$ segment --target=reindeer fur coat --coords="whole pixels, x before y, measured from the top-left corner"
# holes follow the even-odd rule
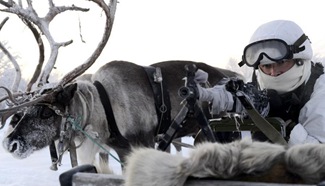
[[[325,151],[325,145],[317,144],[310,144],[298,145],[287,149],[283,146],[264,142],[255,142],[247,139],[226,144],[214,143],[204,143],[200,144],[190,153],[189,157],[184,157],[180,155],[173,155],[168,153],[146,148],[134,149],[132,154],[128,157],[125,176],[126,176],[126,186],[178,186],[183,185],[189,177],[203,178],[212,177],[216,179],[223,179],[243,181],[283,183],[302,183],[313,184],[321,182],[325,177],[325,163],[324,159]]]

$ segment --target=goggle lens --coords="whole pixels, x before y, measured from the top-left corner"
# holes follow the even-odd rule
[[[284,59],[289,58],[288,57],[290,53],[289,47],[284,41],[276,39],[271,39],[273,40],[265,40],[256,42],[249,45],[245,47],[244,51],[243,60],[249,66],[254,66],[258,65],[262,61],[267,60],[265,61],[270,61],[270,60],[274,62],[280,61]]]

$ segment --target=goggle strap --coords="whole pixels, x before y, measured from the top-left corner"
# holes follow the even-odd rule
[[[238,63],[239,67],[241,67],[246,63],[243,61],[241,61]]]
[[[304,50],[305,50],[305,46],[300,47],[300,45],[302,45],[308,38],[309,37],[304,34],[302,34],[300,38],[292,45],[292,52],[294,53],[298,53]]]

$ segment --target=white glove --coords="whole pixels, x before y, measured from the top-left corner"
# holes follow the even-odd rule
[[[205,101],[212,102],[212,114],[220,114],[220,113],[225,111],[229,111],[233,110],[234,101],[233,96],[230,92],[226,90],[225,85],[217,85],[211,88],[204,88],[198,85],[197,86],[199,93],[199,100],[201,101]]]
[[[195,81],[197,83],[206,83],[208,80],[208,73],[200,69],[199,68],[195,74],[194,82]]]
[[[298,123],[293,129],[290,134],[290,139],[289,137],[288,146],[290,147],[299,144],[312,143],[316,144],[320,143],[317,139],[309,135],[305,128],[300,124]]]

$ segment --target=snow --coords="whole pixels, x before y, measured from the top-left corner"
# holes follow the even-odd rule
[[[25,159],[16,159],[2,147],[2,141],[5,136],[6,132],[6,127],[0,130],[0,139],[1,143],[0,148],[0,186],[45,186],[43,185],[52,186],[60,186],[59,179],[60,174],[72,168],[71,167],[68,153],[64,154],[61,166],[59,166],[57,171],[50,170],[51,162],[49,151],[48,148],[35,152]],[[116,174],[121,174],[120,164],[110,156],[109,164],[110,162],[110,167],[114,172]],[[184,142],[191,144],[194,144],[191,138],[186,139]],[[189,149],[183,148],[182,154],[188,154]],[[116,153],[112,151],[112,155],[116,157]],[[172,149],[172,153],[176,153],[173,147]]]
[[[33,153],[28,157],[24,159],[16,159],[2,147],[2,141],[6,134],[6,127],[0,131],[0,138],[1,142],[0,149],[0,186],[45,186],[43,185],[52,186],[56,186],[60,185],[59,180],[60,174],[72,168],[71,167],[69,156],[69,153],[65,153],[62,160],[62,165],[58,167],[58,171],[54,171],[50,169],[51,163],[49,148],[42,149],[41,151],[37,151]],[[111,169],[117,174],[121,174],[121,172],[119,164],[116,160],[110,159]],[[116,156],[113,152],[112,154]]]
[[[62,165],[58,171],[54,171],[50,170],[51,161],[49,152],[48,148],[35,152],[25,159],[17,159],[15,158],[3,148],[2,143],[4,137],[6,133],[6,127],[0,131],[0,138],[1,142],[0,149],[0,185],[3,186],[23,186],[36,185],[34,186],[42,185],[55,186],[60,185],[58,181],[59,175],[70,168],[68,158],[68,154],[63,157]]]

